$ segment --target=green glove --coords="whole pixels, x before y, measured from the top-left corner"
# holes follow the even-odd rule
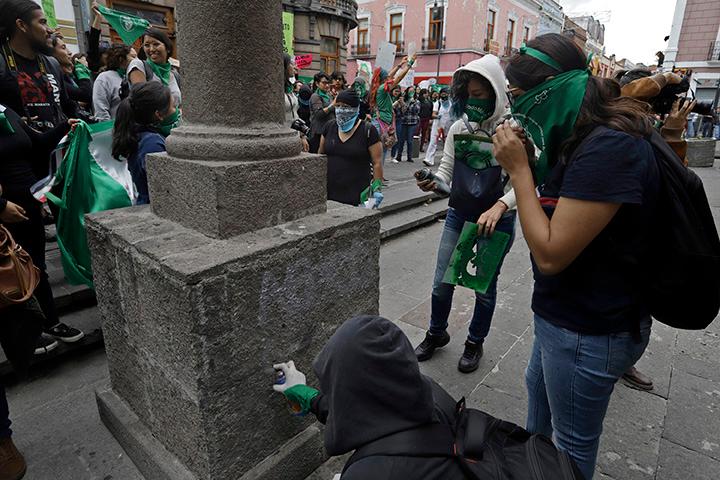
[[[86,80],[92,78],[91,73],[88,67],[83,64],[79,62],[76,62],[74,72],[75,70],[75,77],[79,80]]]
[[[5,112],[5,107],[0,106],[0,133],[10,134],[14,134],[15,131],[10,122],[7,118]]]
[[[305,415],[310,412],[313,400],[319,395],[319,391],[306,385],[301,384],[289,388],[283,392],[286,397],[292,406],[296,415]]]

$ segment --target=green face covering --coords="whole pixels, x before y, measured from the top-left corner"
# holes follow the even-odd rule
[[[74,66],[74,71],[76,79],[81,80],[87,80],[92,78],[91,72],[88,67],[81,63],[77,62]]]
[[[411,99],[415,96],[415,92],[408,92],[408,98]]]
[[[175,113],[164,118],[162,121],[155,125],[155,128],[165,137],[169,136],[172,130],[181,124],[181,116],[180,109],[176,107]]]
[[[549,171],[558,160],[560,146],[572,134],[587,88],[590,71],[577,69],[562,73],[528,91],[517,99],[512,106],[513,117],[521,124],[534,143],[542,152],[537,162],[535,170],[537,183],[542,184]],[[531,48],[523,46],[519,53],[530,55],[557,70],[562,69],[550,56]]]
[[[7,118],[5,112],[5,107],[0,106],[0,134],[14,134],[15,131],[10,122]]]
[[[331,101],[330,97],[328,93],[319,88],[317,88],[315,92],[318,95],[322,98],[324,102],[330,103]]]
[[[357,94],[361,99],[364,99],[367,93],[367,88],[366,84],[361,82],[358,82],[353,85],[353,88]]]
[[[171,72],[172,65],[168,62],[162,64],[158,64],[149,59],[148,58],[147,62],[154,74],[158,76],[163,84],[167,86],[169,83]]]
[[[479,123],[483,122],[491,117],[495,110],[495,99],[477,99],[469,98],[465,110],[465,112],[469,121]]]

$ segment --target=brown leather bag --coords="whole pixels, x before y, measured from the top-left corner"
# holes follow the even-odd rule
[[[40,280],[40,270],[33,263],[30,255],[17,244],[9,232],[4,226],[0,225],[0,309],[13,305],[24,303],[30,299]]]

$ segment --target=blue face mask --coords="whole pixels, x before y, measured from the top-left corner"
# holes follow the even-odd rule
[[[350,131],[354,126],[356,122],[359,115],[359,107],[354,107],[336,106],[335,110],[335,114],[337,123],[340,130],[345,133]]]

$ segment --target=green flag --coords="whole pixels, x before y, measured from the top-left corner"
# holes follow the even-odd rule
[[[294,14],[291,12],[282,12],[283,30],[283,42],[284,52],[290,55],[294,55]]]
[[[127,167],[127,162],[115,160],[111,154],[113,120],[91,125],[81,122],[58,147],[65,150],[65,155],[56,175],[52,192],[46,194],[47,198],[59,208],[57,223],[57,241],[61,254],[62,265],[67,280],[72,284],[86,284],[93,289],[93,278],[90,253],[86,236],[84,218],[85,214],[118,208],[131,206],[136,196],[136,191]]]
[[[42,0],[41,5],[43,11],[47,20],[47,23],[50,28],[56,29],[58,25],[57,22],[54,3],[54,0]]]
[[[97,5],[99,10],[113,29],[117,32],[125,44],[131,45],[150,27],[150,23],[146,20],[127,13],[111,9],[101,5]]]
[[[486,293],[493,280],[497,274],[499,266],[505,252],[510,239],[510,235],[496,230],[490,238],[478,235],[478,227],[476,223],[466,222],[461,233],[457,244],[443,279],[444,283],[463,286],[474,290],[482,294]]]

